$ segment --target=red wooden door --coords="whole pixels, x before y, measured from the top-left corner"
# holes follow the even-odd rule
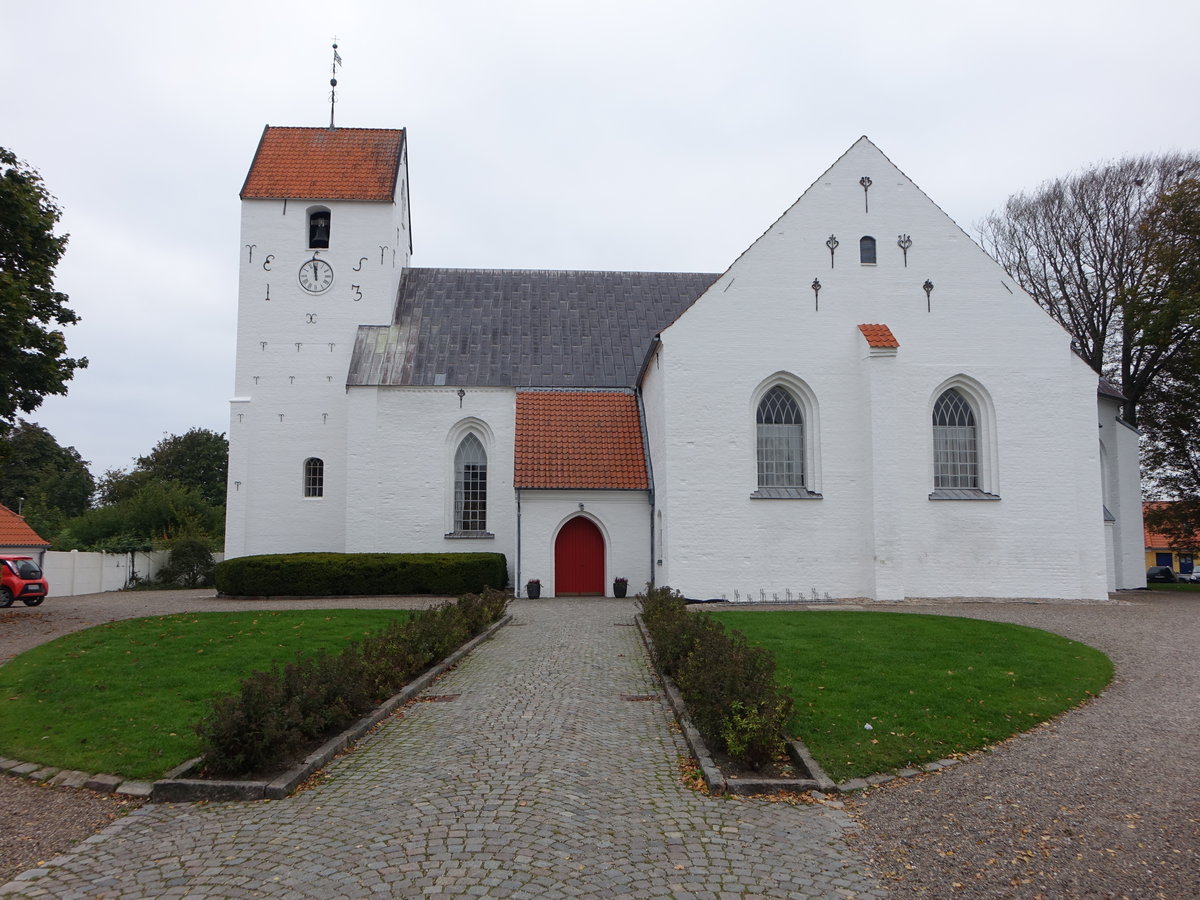
[[[555,545],[555,595],[605,594],[604,567],[605,556],[604,539],[598,527],[586,517],[578,516],[566,522],[558,534]]]

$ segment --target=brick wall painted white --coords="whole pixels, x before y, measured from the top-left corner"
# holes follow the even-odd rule
[[[842,597],[1010,596],[1103,597],[1107,589],[1096,424],[1096,375],[1070,351],[1069,338],[973,242],[869,142],[858,142],[724,274],[703,298],[666,330],[654,394],[662,398],[655,468],[671,474],[657,483],[659,504],[672,512],[664,555],[672,586],[697,597],[811,591]],[[788,371],[809,385],[819,402],[823,500],[751,500],[756,484],[752,392],[764,377]],[[994,407],[999,501],[933,501],[930,413],[936,387],[960,374],[985,387]],[[901,345],[894,359],[871,358],[859,323],[887,323]],[[877,238],[877,264],[861,265],[857,245],[863,234]],[[903,233],[913,238],[906,268],[896,238]],[[839,239],[833,268],[825,241],[831,233]],[[872,178],[867,212],[861,176]],[[819,310],[810,284],[820,278]],[[935,285],[929,300],[921,286],[927,278]]]

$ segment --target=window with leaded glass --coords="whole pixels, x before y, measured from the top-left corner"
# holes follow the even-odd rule
[[[455,458],[455,504],[454,527],[457,532],[486,532],[487,476],[486,452],[477,435],[468,434],[459,444]]]
[[[805,485],[803,419],[800,407],[796,400],[786,389],[777,385],[767,392],[759,404],[757,412],[757,464],[759,488],[797,488]]]
[[[932,418],[934,445],[934,488],[979,488],[979,467],[977,425],[974,411],[964,395],[954,388],[949,388],[939,397],[934,407]]]
[[[303,496],[308,497],[323,497],[323,460],[319,458],[307,458],[303,466]]]
[[[876,239],[870,236],[864,236],[860,238],[860,263],[872,265],[876,265]]]

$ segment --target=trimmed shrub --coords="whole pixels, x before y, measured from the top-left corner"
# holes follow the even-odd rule
[[[482,591],[486,588],[504,589],[509,581],[505,555],[498,553],[421,553],[403,554],[381,553],[298,553],[240,557],[220,562],[216,568],[216,587],[221,594],[232,596],[356,596],[429,594],[452,596]]]
[[[645,623],[653,641],[655,660],[661,670],[675,681],[687,705],[693,724],[712,748],[755,770],[784,752],[783,728],[791,714],[792,702],[785,689],[775,683],[775,661],[767,650],[750,645],[744,635],[705,615],[688,613],[683,596],[667,587],[650,588],[638,597]]]
[[[338,654],[319,653],[249,675],[235,694],[216,699],[206,717],[195,727],[203,742],[204,770],[213,776],[241,776],[274,772],[371,710],[416,677],[503,616],[510,596],[491,589],[419,613],[404,622],[394,621],[380,631],[351,644]]]

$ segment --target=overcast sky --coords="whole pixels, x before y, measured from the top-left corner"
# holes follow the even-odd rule
[[[72,236],[56,280],[84,321],[68,330],[69,352],[91,359],[64,397],[53,397],[30,416],[92,463],[93,473],[128,465],[165,435],[200,426],[226,432],[233,376],[240,189],[264,125],[328,126],[330,45],[336,35],[345,65],[339,73],[337,125],[408,128],[415,266],[722,271],[860,135],[865,134],[967,231],[1011,194],[1099,161],[1135,154],[1200,150],[1195,51],[1200,5],[1193,0],[1007,0],[997,3],[872,0],[833,2],[657,0],[391,0],[371,2],[0,0],[7,97],[0,115],[0,142],[39,170],[64,211],[62,229]]]

